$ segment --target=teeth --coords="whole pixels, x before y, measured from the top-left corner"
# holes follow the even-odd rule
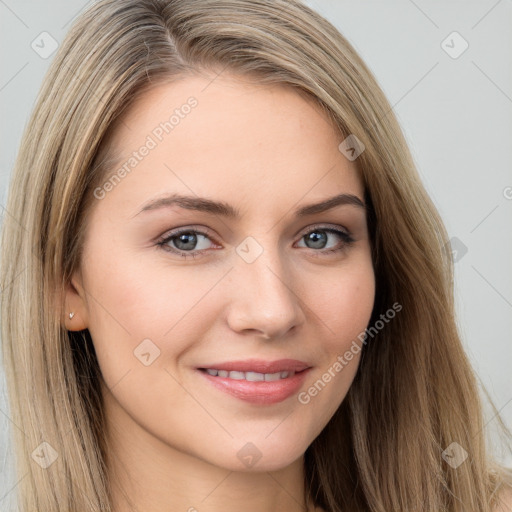
[[[246,380],[253,382],[257,381],[261,381],[265,380],[265,374],[261,373],[251,372],[246,372],[245,375]]]
[[[251,382],[264,381],[274,381],[287,378],[292,376],[296,373],[294,371],[290,372],[286,371],[274,373],[270,374],[271,373],[246,372],[234,371],[230,371],[210,369],[206,369],[207,373],[212,376],[216,376],[238,380],[246,380]]]
[[[230,373],[229,371],[229,378],[237,380],[241,380],[245,379],[245,374],[242,372],[235,371],[231,371]]]

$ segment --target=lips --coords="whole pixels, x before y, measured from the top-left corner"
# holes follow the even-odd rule
[[[276,361],[253,360],[217,363],[197,368],[207,381],[216,388],[238,399],[255,404],[268,405],[280,402],[297,392],[302,385],[311,366],[304,362],[291,359],[284,359]]]

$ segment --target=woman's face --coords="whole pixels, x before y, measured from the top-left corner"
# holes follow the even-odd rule
[[[337,149],[342,140],[317,106],[287,87],[253,85],[223,74],[214,80],[194,77],[159,86],[145,93],[127,112],[113,137],[111,149],[120,157],[112,178],[95,191],[96,200],[88,219],[81,270],[75,274],[68,295],[68,309],[77,313],[68,328],[89,328],[104,380],[107,418],[122,435],[145,440],[161,454],[177,450],[217,466],[233,470],[268,470],[284,467],[300,457],[330,419],[346,395],[361,357],[354,341],[368,324],[373,306],[375,288],[365,210],[363,186],[354,164]],[[311,206],[342,195],[342,199],[320,207]]]

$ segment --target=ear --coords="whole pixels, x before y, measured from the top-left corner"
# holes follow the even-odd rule
[[[87,303],[84,289],[82,283],[82,278],[79,272],[75,272],[72,277],[71,282],[66,285],[64,292],[64,301],[65,307],[62,313],[63,317],[63,323],[68,331],[79,331],[87,328],[88,324],[88,314]],[[72,316],[70,319],[70,312]]]

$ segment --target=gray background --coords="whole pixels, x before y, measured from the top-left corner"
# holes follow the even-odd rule
[[[443,218],[458,254],[455,290],[459,323],[465,347],[478,374],[507,423],[512,429],[512,270],[512,64],[512,0],[449,1],[443,0],[399,0],[375,1],[353,0],[312,0],[307,3],[333,22],[355,47],[372,70],[389,99],[401,124],[424,182]],[[31,48],[32,41],[41,41],[41,32],[48,32],[58,43],[62,40],[72,21],[88,3],[80,1],[28,1],[0,0],[1,73],[0,78],[1,143],[0,160],[0,211],[3,216],[9,178],[23,129],[31,111],[45,71],[53,57],[44,58]],[[8,429],[11,424],[3,374],[0,369],[0,509],[13,510],[15,479],[11,468],[12,460]],[[495,440],[496,421],[486,408],[488,427]],[[500,455],[508,464],[512,464],[510,456]],[[469,47],[459,55],[466,40]],[[46,39],[45,49],[49,48],[50,40]]]

